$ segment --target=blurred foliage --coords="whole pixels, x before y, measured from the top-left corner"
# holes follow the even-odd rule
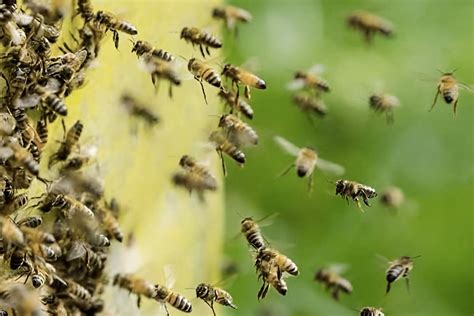
[[[474,95],[461,90],[457,116],[453,118],[452,109],[440,100],[432,112],[428,112],[436,92],[437,68],[448,71],[458,68],[456,78],[462,82],[474,84],[474,5],[472,1],[409,0],[391,1],[310,1],[236,0],[231,2],[250,11],[254,18],[251,24],[241,26],[238,39],[226,34],[227,62],[242,64],[251,56],[260,61],[258,73],[267,83],[268,90],[253,92],[251,102],[256,112],[252,124],[262,137],[259,146],[249,151],[245,168],[239,169],[230,163],[227,181],[227,239],[225,246],[227,258],[238,263],[240,270],[239,278],[229,289],[240,310],[228,311],[227,315],[356,315],[354,310],[368,305],[383,307],[387,315],[470,315],[474,313],[473,298],[473,141]],[[372,186],[380,192],[390,185],[401,186],[408,200],[395,217],[376,200],[363,214],[354,205],[334,196],[334,186],[326,180],[337,180],[316,170],[314,192],[308,197],[305,180],[300,179],[292,172],[282,178],[275,178],[294,159],[282,152],[272,141],[272,135],[283,135],[299,146],[315,146],[323,158],[342,164],[347,168],[346,178]],[[260,285],[257,281],[250,252],[242,237],[235,239],[242,216],[262,217],[274,212],[280,213],[271,225],[263,228],[264,235],[298,264],[302,275],[287,280],[289,291],[285,298],[272,291],[262,303],[256,297]],[[326,65],[324,76],[332,86],[332,91],[324,97],[329,109],[328,117],[318,121],[315,129],[291,102],[291,93],[284,88],[295,70],[308,68],[317,63]],[[367,45],[359,34],[345,26],[345,17],[354,9],[365,9],[391,20],[395,26],[395,36],[391,39],[376,37],[373,45]],[[342,296],[340,303],[333,301],[323,287],[312,281],[316,269],[330,262],[344,262],[352,265],[346,275],[355,288],[351,296]],[[403,282],[397,282],[385,297],[385,266],[376,260],[376,253],[391,258],[420,255],[411,274],[411,290],[409,294]],[[384,117],[376,115],[368,108],[368,95],[380,90],[397,95],[402,105],[395,112],[395,124],[387,125]],[[433,81],[422,80],[433,76]]]

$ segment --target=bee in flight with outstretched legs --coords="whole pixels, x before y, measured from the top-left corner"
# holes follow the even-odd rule
[[[392,261],[389,261],[381,256],[381,259],[388,262],[389,266],[386,272],[386,277],[387,283],[386,294],[388,294],[391,288],[391,284],[396,281],[404,277],[406,281],[407,290],[409,291],[409,274],[414,267],[414,263],[413,259],[420,257],[420,255],[413,257],[407,256],[403,256]]]
[[[350,14],[347,19],[347,24],[351,27],[358,31],[362,32],[367,43],[371,43],[375,34],[378,33],[386,37],[391,37],[393,34],[393,24],[389,21],[385,19],[371,13],[364,11],[358,10]]]
[[[393,113],[394,109],[400,106],[400,103],[397,97],[387,94],[374,94],[369,97],[369,104],[370,108],[374,110],[377,114],[378,112],[385,113],[386,117],[387,123],[393,123],[394,119],[394,115]]]
[[[339,300],[339,294],[341,291],[348,294],[352,293],[353,289],[352,285],[349,280],[348,280],[340,275],[347,270],[347,265],[343,264],[334,264],[328,267],[319,269],[315,275],[314,280],[321,283],[325,285],[327,290],[330,290],[332,296],[335,300]]]
[[[222,84],[222,80],[218,72],[206,63],[200,60],[195,58],[191,58],[188,63],[188,70],[194,77],[194,79],[198,81],[201,87],[204,97],[206,104],[208,104],[206,94],[204,88],[203,81],[204,81],[215,87],[219,88],[221,91],[225,89]]]
[[[274,139],[279,146],[288,153],[297,157],[295,162],[288,167],[281,175],[282,176],[289,172],[292,168],[296,167],[298,177],[309,177],[308,189],[310,193],[313,185],[313,174],[315,167],[321,170],[337,175],[342,175],[345,171],[344,167],[320,158],[314,149],[307,147],[299,148],[284,138],[279,136],[275,136]]]
[[[220,157],[224,175],[227,175],[227,172],[223,155],[223,152],[237,162],[239,166],[243,166],[246,160],[245,155],[239,148],[239,147],[227,138],[225,134],[221,131],[212,131],[209,137],[209,141],[214,144],[216,150]]]
[[[346,180],[340,180],[336,181],[335,186],[336,184],[336,195],[340,195],[348,201],[350,197],[357,205],[362,212],[363,210],[361,206],[359,198],[361,198],[366,206],[370,206],[368,199],[378,196],[377,192],[372,188],[366,185],[361,184],[354,181]]]
[[[232,80],[232,85],[235,85],[236,91],[235,104],[238,104],[239,94],[239,84],[244,85],[244,94],[247,99],[251,99],[250,90],[251,87],[264,90],[266,89],[266,85],[265,81],[249,71],[243,69],[231,64],[225,64],[223,70],[222,75]]]
[[[438,96],[441,94],[443,98],[448,105],[453,104],[453,113],[456,114],[457,107],[460,87],[461,88],[465,89],[470,92],[473,92],[473,89],[469,86],[465,84],[459,82],[455,79],[454,74],[456,70],[451,71],[453,72],[445,72],[439,71],[442,75],[438,82],[436,94],[432,105],[429,111],[432,111],[436,104]]]
[[[215,7],[212,12],[212,16],[216,19],[220,19],[224,21],[228,30],[234,30],[236,37],[238,34],[237,22],[241,22],[246,23],[250,22],[252,19],[252,15],[247,11],[241,8],[229,5],[222,5],[224,6]]]
[[[171,290],[174,284],[175,280],[172,272],[170,266],[165,266],[164,269],[165,276],[166,286],[156,284],[155,287],[156,294],[155,298],[157,301],[162,303],[162,307],[166,310],[166,315],[169,315],[166,305],[166,303],[183,312],[187,313],[191,313],[192,309],[192,305],[188,299],[181,295]]]
[[[222,305],[230,307],[237,310],[237,306],[233,304],[233,299],[231,295],[226,291],[217,287],[210,285],[211,284],[200,283],[195,289],[197,297],[201,299],[210,307],[212,311],[214,316],[216,315],[213,304],[215,302]]]
[[[318,97],[322,92],[326,93],[331,91],[331,88],[328,82],[323,78],[321,76],[325,69],[324,65],[317,64],[306,70],[300,70],[295,73],[292,81],[287,84],[287,88],[292,91],[299,90],[304,88],[308,90]]]
[[[209,48],[213,48],[217,49],[222,47],[222,42],[214,36],[210,34],[195,27],[184,27],[181,32],[180,38],[186,40],[184,41],[191,43],[194,47],[194,45],[198,45],[201,53],[204,59],[206,57],[205,52],[210,56]]]

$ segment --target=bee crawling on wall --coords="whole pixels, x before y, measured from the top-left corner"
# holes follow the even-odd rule
[[[436,104],[438,96],[441,94],[446,103],[449,105],[453,104],[453,113],[456,114],[457,107],[459,94],[459,91],[461,88],[473,93],[473,90],[471,86],[464,84],[459,82],[455,79],[454,74],[456,70],[451,71],[453,72],[445,72],[439,71],[442,75],[439,80],[437,87],[437,89],[433,103],[430,109],[431,112]]]
[[[370,206],[369,199],[377,197],[377,192],[373,188],[366,185],[361,184],[354,181],[346,180],[340,180],[336,181],[335,186],[336,184],[336,195],[340,195],[348,201],[350,197],[357,205],[362,212],[363,210],[360,204],[360,199],[362,199],[365,205]]]
[[[296,167],[298,177],[302,178],[307,176],[309,178],[308,187],[309,192],[312,192],[313,182],[313,175],[315,167],[323,171],[337,175],[341,175],[345,173],[344,167],[334,163],[321,159],[315,150],[308,147],[300,148],[290,142],[281,136],[275,136],[274,141],[286,152],[296,157],[295,162],[288,167],[281,175],[282,176],[289,172],[292,168]]]

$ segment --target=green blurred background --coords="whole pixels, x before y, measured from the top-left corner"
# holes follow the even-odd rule
[[[225,251],[227,259],[238,264],[241,273],[229,288],[240,310],[227,311],[227,315],[356,315],[355,310],[368,305],[384,308],[386,315],[469,315],[473,314],[473,143],[473,94],[461,90],[457,116],[440,98],[433,112],[428,112],[436,91],[437,68],[448,71],[458,68],[456,78],[462,82],[474,83],[474,1],[413,0],[387,1],[309,1],[240,0],[231,3],[249,10],[254,18],[251,24],[240,26],[238,39],[227,34],[227,62],[242,64],[251,56],[261,61],[258,74],[267,81],[267,91],[253,91],[251,103],[257,113],[251,123],[261,135],[261,144],[247,151],[248,161],[242,170],[228,160],[226,231]],[[272,135],[282,135],[300,146],[315,146],[323,158],[342,164],[348,169],[344,177],[372,186],[380,192],[390,184],[403,188],[407,201],[395,217],[376,200],[362,214],[355,206],[334,195],[334,187],[327,180],[337,180],[316,170],[314,192],[308,197],[305,179],[297,178],[294,171],[279,179],[275,177],[294,160],[273,143]],[[289,291],[286,297],[279,296],[272,288],[266,299],[259,303],[256,297],[260,285],[257,281],[250,252],[242,237],[235,239],[242,216],[260,217],[279,211],[272,225],[262,228],[273,245],[298,263],[301,275],[287,280]],[[324,96],[329,109],[328,117],[318,121],[316,130],[291,102],[291,93],[284,88],[296,69],[307,69],[318,62],[327,66],[324,76],[332,86],[332,92]],[[345,18],[354,9],[365,9],[391,20],[395,26],[395,37],[390,40],[376,35],[373,45],[367,45],[360,34],[346,27]],[[334,302],[321,285],[312,281],[316,269],[333,261],[351,264],[346,276],[355,288],[351,296],[342,295],[340,302]],[[385,296],[385,266],[376,259],[376,253],[392,259],[404,255],[420,255],[411,274],[411,293],[407,292],[404,282],[395,283],[389,295]],[[385,118],[369,111],[367,101],[369,94],[382,90],[398,96],[402,105],[395,113],[395,123],[387,126]],[[423,80],[426,76],[436,78],[432,82]]]

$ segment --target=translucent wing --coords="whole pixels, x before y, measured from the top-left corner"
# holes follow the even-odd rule
[[[325,70],[325,66],[321,64],[315,64],[308,69],[308,73],[315,74],[315,75],[320,74],[322,74]]]
[[[339,176],[344,174],[346,169],[342,166],[332,162],[324,160],[325,159],[318,158],[316,163],[316,167],[321,170],[325,172],[331,173]]]
[[[31,94],[27,95],[14,101],[14,105],[17,107],[22,108],[31,108],[35,107],[38,104],[40,100],[40,96],[37,94]]]
[[[85,255],[86,251],[86,250],[83,244],[82,243],[75,241],[77,242],[73,242],[72,245],[68,251],[65,259],[67,260],[65,261],[71,261],[81,257]]]
[[[474,93],[474,86],[472,85],[467,84],[459,82],[458,81],[458,85],[463,89],[467,91],[472,93],[473,91]]]
[[[302,79],[297,79],[290,81],[286,86],[287,90],[293,91],[301,89],[305,87],[305,81]]]
[[[5,160],[6,160],[11,157],[14,153],[12,149],[9,147],[1,147],[0,150],[0,159]]]
[[[250,57],[240,66],[239,67],[243,69],[251,72],[255,72],[260,70],[261,68],[261,64],[258,58],[256,57]]]
[[[332,263],[328,266],[328,270],[340,275],[340,274],[344,274],[350,267],[350,265],[345,263]]]
[[[296,157],[301,149],[284,138],[280,136],[274,136],[274,141],[285,151],[290,154]]]
[[[173,271],[171,267],[171,265],[165,265],[163,269],[165,278],[165,285],[168,289],[172,289],[174,285],[176,280],[175,279]]]

